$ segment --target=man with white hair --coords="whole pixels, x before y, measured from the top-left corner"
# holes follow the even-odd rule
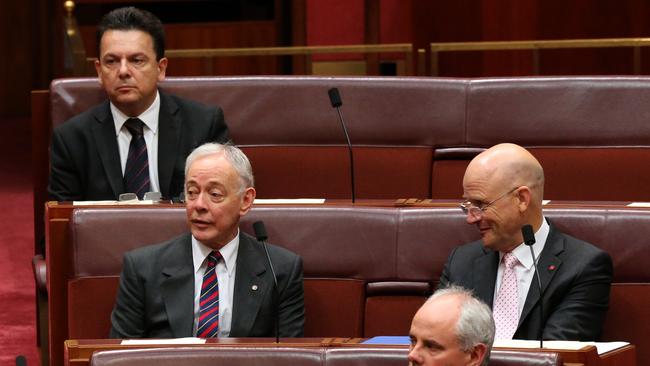
[[[277,277],[277,295],[274,289],[274,279],[261,243],[239,230],[239,220],[249,212],[256,194],[250,162],[241,150],[231,145],[207,143],[194,150],[187,158],[185,172],[185,192],[187,220],[190,232],[163,243],[137,249],[125,254],[117,299],[111,318],[112,323],[111,336],[117,338],[173,338],[195,336],[203,338],[228,337],[269,337],[275,335],[276,313],[279,317],[279,337],[302,337],[304,330],[304,302],[302,261],[299,256],[285,249],[272,245],[267,246]]]
[[[436,291],[417,312],[413,319],[410,331],[410,338],[411,342],[408,356],[409,366],[435,366],[439,365],[450,366],[484,366],[488,364],[490,354],[495,334],[495,327],[490,308],[472,295],[470,291],[457,286],[447,288]]]

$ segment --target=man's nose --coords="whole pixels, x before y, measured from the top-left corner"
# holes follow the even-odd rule
[[[481,217],[476,215],[474,215],[470,212],[469,211],[466,215],[466,222],[469,224],[475,224],[481,220]]]
[[[419,352],[418,348],[415,346],[409,350],[407,360],[408,358],[409,366],[414,365],[420,365],[422,361]]]
[[[128,63],[125,57],[120,60],[119,73],[121,77],[122,75],[122,77],[130,75],[130,72]]]

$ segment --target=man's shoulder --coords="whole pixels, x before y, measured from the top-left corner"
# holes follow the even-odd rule
[[[147,245],[133,249],[127,252],[127,255],[134,258],[142,258],[146,260],[153,258],[159,258],[168,254],[174,255],[176,251],[182,250],[184,246],[191,242],[191,237],[189,233],[183,233],[183,234],[159,243]]]
[[[484,255],[486,253],[487,249],[484,248],[481,240],[477,240],[475,241],[469,242],[459,246],[455,250],[456,254],[460,254],[470,256]]]
[[[278,245],[267,243],[267,247],[270,255],[274,261],[279,260],[292,262],[300,258],[300,256],[294,252],[288,249]],[[253,237],[243,232],[240,235],[240,246],[249,246],[253,250],[259,251],[263,251],[262,243],[258,241]]]
[[[111,113],[110,112],[108,101],[105,101],[92,107],[72,117],[61,124],[55,127],[54,130],[60,133],[64,133],[74,131],[85,130],[90,126],[89,121],[96,120],[107,113]]]
[[[562,239],[564,246],[563,250],[566,254],[571,255],[582,257],[591,257],[601,255],[605,255],[609,256],[609,254],[600,248],[593,244],[582,239],[577,238],[571,235],[567,234],[556,228],[552,228],[553,236],[548,238],[558,238]]]
[[[162,104],[167,104],[172,107],[177,107],[181,110],[186,112],[209,113],[214,113],[219,107],[215,105],[209,105],[195,100],[189,99],[172,94],[170,94],[160,91],[161,101]]]

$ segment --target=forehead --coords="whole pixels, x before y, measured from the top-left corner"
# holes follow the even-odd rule
[[[151,36],[147,33],[139,30],[107,30],[102,36],[100,44],[100,51],[102,54],[111,52],[122,53],[126,52],[133,53],[154,53],[153,40]]]
[[[443,297],[427,303],[420,308],[413,319],[412,330],[413,335],[423,338],[444,341],[447,345],[450,342],[455,342],[456,336],[456,325],[459,315],[459,306],[457,300],[449,297]]]
[[[208,155],[198,158],[192,162],[188,170],[187,181],[199,178],[205,179],[205,178],[222,181],[223,180],[236,179],[238,178],[237,173],[233,167],[223,155],[224,154],[211,154],[213,155]]]

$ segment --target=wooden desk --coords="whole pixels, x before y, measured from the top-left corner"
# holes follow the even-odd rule
[[[276,345],[273,338],[225,338],[223,339],[208,339],[205,344],[189,345],[174,345],[164,344],[140,346],[122,345],[121,340],[113,339],[78,340],[66,340],[64,347],[64,366],[88,366],[93,352],[98,351],[125,349],[181,347],[197,347],[242,346],[263,346],[267,347]],[[598,356],[595,346],[588,346],[580,350],[565,350],[543,349],[544,352],[555,352],[561,354],[565,366],[636,366],[636,346],[630,345]],[[408,349],[406,345],[394,346],[361,344],[362,338],[285,338],[276,346],[283,347],[310,348],[337,347],[353,348],[358,347],[371,348],[398,347]],[[507,350],[536,352],[540,349],[524,349],[494,348],[500,350]]]

